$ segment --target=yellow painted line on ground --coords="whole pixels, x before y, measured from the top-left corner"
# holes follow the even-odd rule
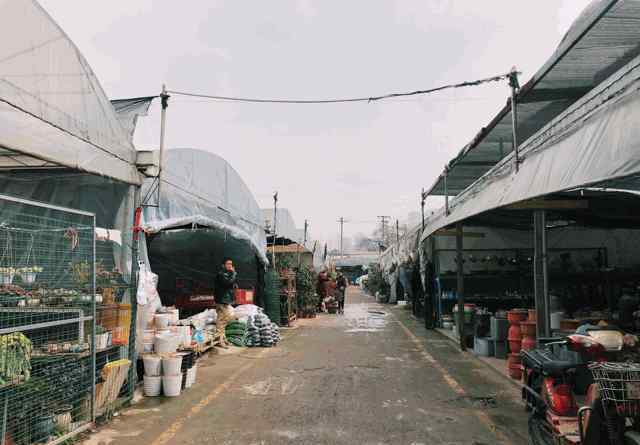
[[[455,393],[461,396],[467,395],[465,391],[462,387],[441,363],[436,360],[425,348],[424,342],[419,339],[415,334],[408,329],[402,321],[397,321],[405,333],[414,344],[419,347],[420,353],[423,358],[439,372],[445,381]],[[471,410],[482,423],[495,434],[496,438],[502,443],[511,445],[512,443],[501,431],[497,429],[495,424],[485,412],[478,410]]]
[[[200,412],[214,400],[245,372],[255,365],[257,361],[253,361],[242,366],[233,372],[225,381],[214,388],[208,395],[195,405],[184,415],[180,417],[175,421],[157,438],[149,445],[166,445],[172,440],[189,419]],[[255,356],[262,359],[271,349],[265,349]]]

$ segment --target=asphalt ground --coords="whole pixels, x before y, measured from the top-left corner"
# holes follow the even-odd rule
[[[295,329],[283,331],[283,340],[278,347],[241,349],[234,354],[204,356],[199,363],[198,383],[177,398],[147,398],[127,409],[84,441],[84,445],[245,444],[385,444],[466,445],[526,444],[526,416],[516,388],[503,377],[468,354],[459,352],[454,344],[433,331],[427,331],[404,308],[381,305],[355,287],[348,290],[345,315],[322,314],[315,319],[297,320]]]

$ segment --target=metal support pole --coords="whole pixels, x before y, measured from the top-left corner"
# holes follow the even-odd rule
[[[465,319],[464,304],[465,306],[464,291],[463,248],[463,227],[461,221],[456,224],[456,250],[457,272],[457,308],[458,306],[457,317],[458,331],[460,342],[460,347],[464,352],[466,349],[465,334],[464,323]]]
[[[137,372],[136,371],[137,356],[135,344],[135,339],[138,334],[136,331],[137,322],[137,303],[136,296],[138,285],[139,257],[139,239],[136,231],[138,220],[134,215],[132,240],[131,253],[132,259],[131,263],[130,286],[130,293],[131,315],[129,341],[129,359],[131,363],[129,370],[128,382],[128,396],[131,400],[134,395]],[[134,208],[138,208],[140,201],[140,189],[136,188],[134,195]]]
[[[421,195],[421,228],[423,233],[425,229],[425,212],[424,214],[425,208],[425,204],[426,198],[424,188],[422,188]]]
[[[515,163],[516,172],[520,171],[519,170],[519,163],[520,163],[518,142],[517,131],[518,120],[517,115],[517,94],[519,90],[518,73],[514,67],[510,73],[509,78],[509,84],[511,88],[511,104],[512,126],[512,134],[513,144]]]
[[[344,221],[344,217],[340,217],[339,221],[340,223],[340,257],[342,260],[343,256],[343,233]]]
[[[159,211],[160,201],[160,197],[162,178],[162,174],[164,166],[165,137],[166,125],[166,111],[168,107],[168,103],[170,96],[167,94],[166,85],[163,84],[162,88],[162,92],[160,96],[161,100],[161,126],[160,135],[159,158],[158,181],[157,193],[157,197],[158,213]]]
[[[272,260],[274,271],[276,268],[276,256],[275,252],[276,248],[277,230],[277,208],[278,194],[276,191],[273,196],[274,201],[274,205],[273,228],[273,232],[272,255]]]
[[[450,213],[449,209],[448,188],[447,180],[448,174],[448,169],[449,168],[445,167],[443,181],[444,192],[445,198],[445,214],[447,217]]]
[[[537,338],[550,337],[550,305],[548,291],[547,252],[546,225],[546,215],[544,210],[534,211],[534,291],[537,319]]]
[[[92,222],[93,233],[92,250],[92,272],[91,291],[92,301],[91,306],[92,318],[91,323],[92,327],[91,334],[91,402],[90,406],[91,412],[91,422],[95,424],[96,418],[96,366],[97,361],[96,340],[96,321],[97,315],[95,294],[96,296],[96,218],[94,214]]]

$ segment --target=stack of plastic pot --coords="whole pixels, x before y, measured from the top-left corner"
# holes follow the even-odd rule
[[[508,368],[509,376],[514,379],[521,379],[522,373],[520,351],[522,347],[521,323],[526,319],[528,314],[526,309],[513,309],[507,313],[507,317],[510,324],[508,335],[508,340],[510,352],[508,359]]]
[[[521,323],[522,343],[522,349],[527,351],[536,348],[536,314],[535,310],[528,310],[528,321],[524,321]]]
[[[181,394],[183,375],[181,371],[182,363],[182,356],[174,353],[175,354],[166,354],[162,359],[162,369],[163,373],[162,380],[163,392],[166,397],[176,397]]]
[[[196,379],[197,366],[196,361],[196,354],[193,352],[183,352],[178,354],[182,356],[181,372],[183,373],[182,388],[183,390],[191,387],[195,383]]]
[[[161,367],[161,357],[153,354],[143,354],[144,372],[144,393],[146,396],[153,397],[160,395],[162,386]]]

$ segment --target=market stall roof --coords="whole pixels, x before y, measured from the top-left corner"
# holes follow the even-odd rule
[[[63,31],[35,0],[0,0],[0,122],[0,169],[39,168],[50,168],[54,165],[88,172],[131,184],[139,184],[141,180],[135,164],[135,150],[95,75],[78,49]]]
[[[509,155],[469,187],[453,199],[448,212],[443,208],[428,220],[421,239],[424,239],[439,229],[496,209],[507,209],[517,203],[531,207],[527,201],[561,192],[593,186],[616,187],[638,185],[637,178],[640,174],[640,127],[636,124],[640,119],[640,55],[620,69],[546,125],[522,145],[520,166],[516,172],[513,153]]]
[[[583,12],[571,27],[552,56],[520,90],[517,96],[518,110],[518,144],[522,143],[614,72],[640,53],[640,0],[594,0]],[[428,191],[426,195],[445,195],[445,176],[446,180],[447,195],[455,196],[464,190],[513,150],[512,140],[511,107],[509,102],[499,112],[459,153],[447,166]]]
[[[275,253],[278,254],[284,253],[299,254],[297,253],[304,254],[311,254],[312,252],[308,249],[302,245],[296,242],[285,245],[275,245],[277,246],[270,245],[266,248],[269,254],[273,252],[275,246]]]
[[[238,240],[243,240],[251,247],[264,263],[268,263],[266,255],[266,244],[261,212],[253,195],[238,173],[222,158],[210,152],[189,148],[166,150],[158,207],[145,206],[143,229],[152,233],[170,229],[196,227],[212,227]],[[143,184],[142,195],[152,194],[156,184],[155,180],[149,179]]]

